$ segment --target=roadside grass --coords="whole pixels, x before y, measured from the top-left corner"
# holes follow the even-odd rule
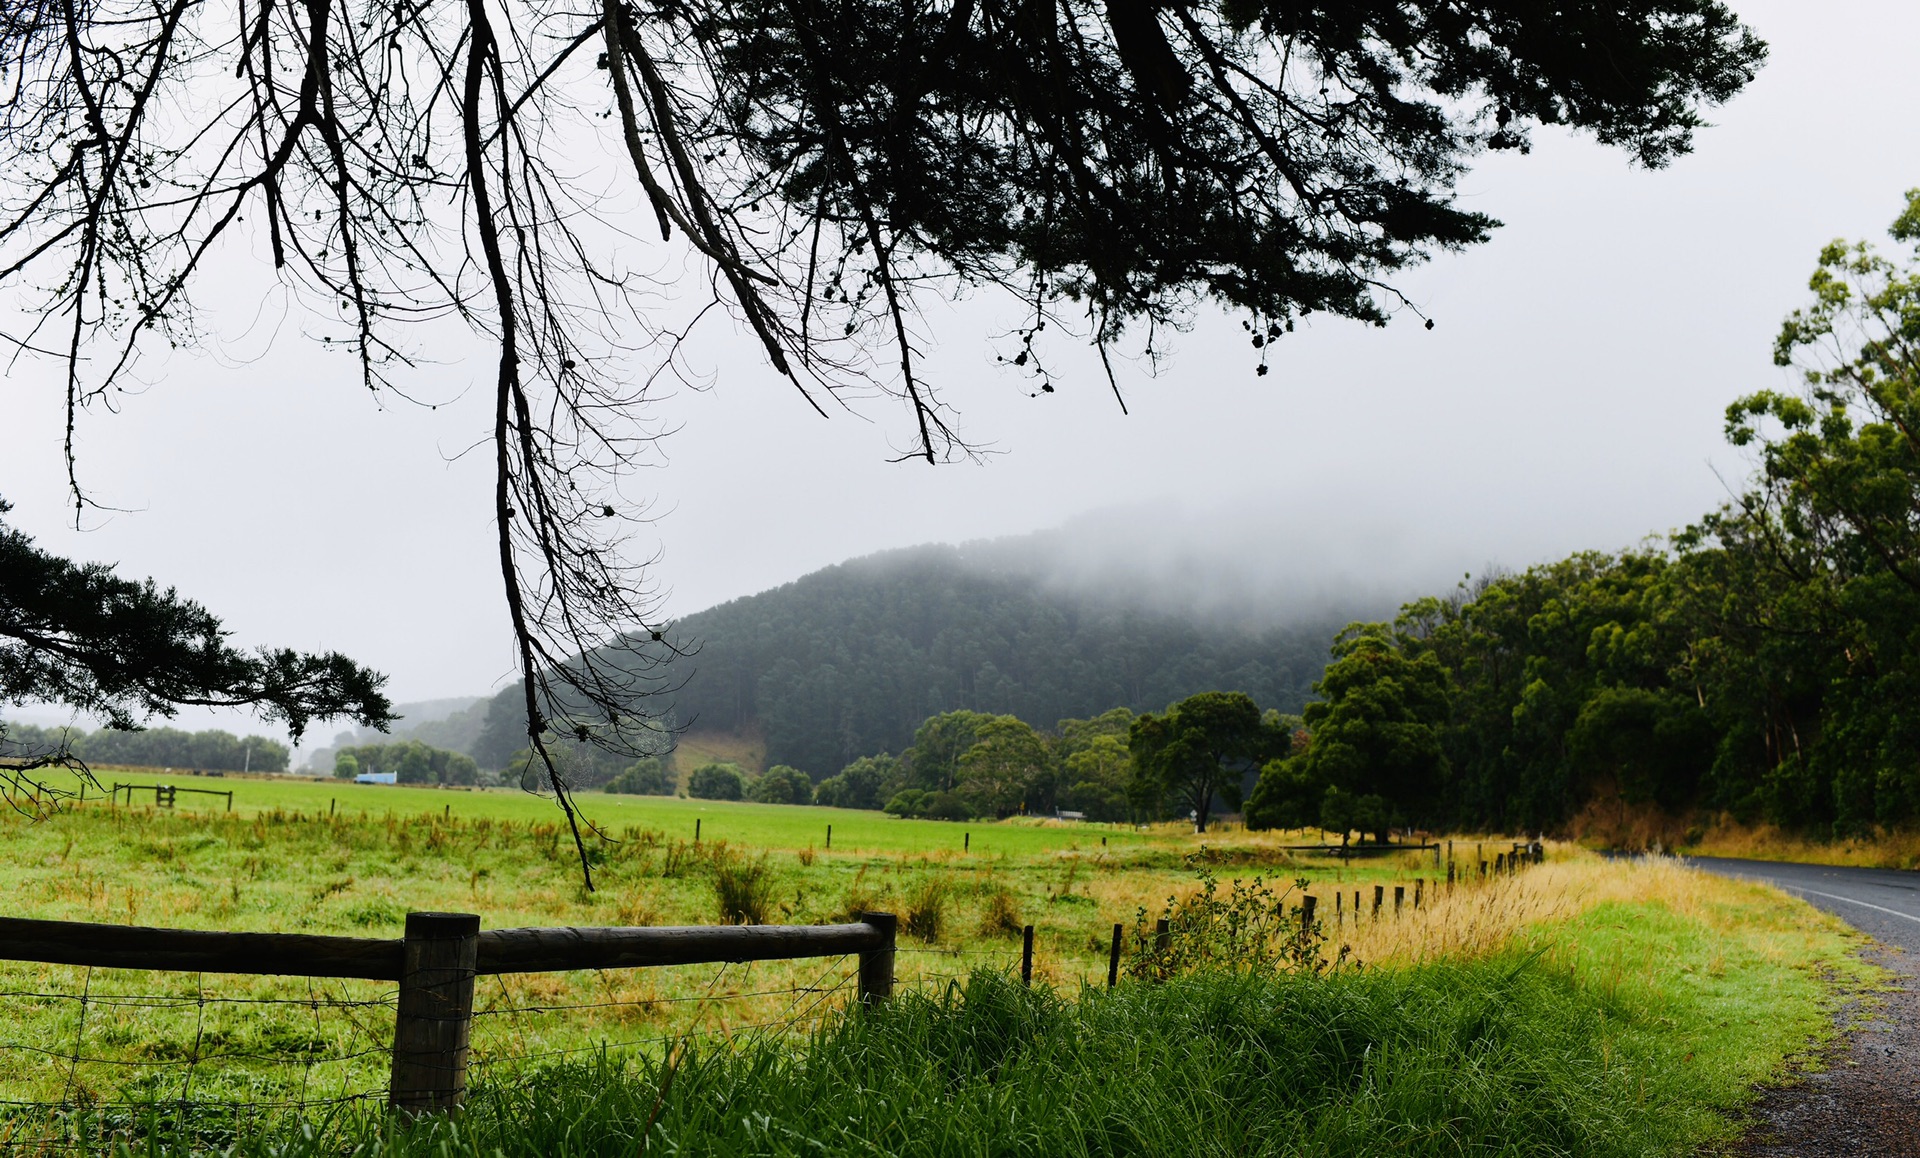
[[[1685,842],[1678,851],[1691,855],[1843,866],[1909,870],[1920,868],[1920,832],[1879,832],[1873,835],[1826,841],[1816,840],[1767,825],[1746,826],[1726,819],[1697,831],[1698,838]]]
[[[908,992],[888,1007],[834,1017],[803,1042],[762,1037],[688,1042],[668,1053],[597,1057],[523,1072],[480,1087],[462,1116],[409,1122],[364,1112],[222,1136],[234,1154],[430,1156],[674,1154],[1105,1155],[1684,1155],[1729,1138],[1752,1087],[1830,1031],[1828,973],[1861,977],[1838,927],[1759,889],[1726,889],[1708,880],[1707,897],[1681,913],[1659,900],[1602,902],[1553,933],[1534,927],[1499,951],[1404,966],[1254,974],[1225,967],[1111,990],[1026,989],[992,972],[938,990]],[[194,1141],[161,1127],[133,1152],[174,1153]]]

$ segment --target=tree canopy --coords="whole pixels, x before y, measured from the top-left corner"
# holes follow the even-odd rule
[[[1241,692],[1207,692],[1191,696],[1168,708],[1164,714],[1144,714],[1131,722],[1128,743],[1142,795],[1157,808],[1162,800],[1173,800],[1192,813],[1196,831],[1205,832],[1217,794],[1232,808],[1239,808],[1244,778],[1267,762],[1288,753],[1292,737],[1275,721],[1266,720],[1252,698]]]

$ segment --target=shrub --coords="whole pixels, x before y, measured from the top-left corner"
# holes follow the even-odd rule
[[[715,762],[699,766],[688,776],[686,786],[688,795],[695,798],[719,800],[740,800],[744,794],[745,779],[737,765]]]
[[[764,924],[773,906],[774,877],[765,853],[757,858],[744,857],[721,848],[713,853],[714,883],[717,906],[723,922],[729,924]]]
[[[814,791],[814,803],[825,806],[877,810],[882,808],[906,774],[900,759],[885,753],[878,756],[859,758],[848,765],[837,775],[823,780]]]
[[[775,765],[751,784],[747,794],[748,798],[756,802],[776,804],[807,804],[813,797],[813,782],[805,773],[786,765]]]
[[[360,770],[358,759],[350,752],[342,751],[336,757],[334,765],[333,774],[335,778],[350,780],[359,774]]]
[[[908,789],[900,792],[887,802],[885,812],[904,818],[924,818],[942,820],[968,820],[975,814],[965,800],[953,792],[928,792],[916,789]]]
[[[926,942],[936,941],[944,924],[945,908],[952,890],[951,882],[943,875],[921,877],[907,898],[904,928],[908,934]]]
[[[930,794],[918,789],[906,789],[894,795],[884,807],[884,811],[890,815],[905,818],[916,818],[924,815],[923,801]]]
[[[667,795],[672,791],[663,762],[657,757],[645,757],[632,764],[604,786],[603,792],[622,794]]]

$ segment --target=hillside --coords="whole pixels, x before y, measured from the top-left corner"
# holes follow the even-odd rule
[[[1264,628],[1148,608],[1139,598],[1105,599],[959,548],[934,546],[885,553],[829,567],[782,586],[689,616],[674,627],[677,636],[698,648],[677,672],[685,686],[662,705],[680,726],[702,733],[763,737],[766,762],[792,764],[818,777],[834,773],[856,756],[903,749],[916,726],[931,713],[961,708],[1012,714],[1040,727],[1122,706],[1153,711],[1196,691],[1215,689],[1245,690],[1263,706],[1298,712],[1322,670],[1332,634],[1353,617],[1390,615],[1392,605],[1334,610],[1323,602],[1289,620],[1285,608],[1269,608]],[[518,747],[516,689],[497,695],[475,753],[483,765],[497,764]]]

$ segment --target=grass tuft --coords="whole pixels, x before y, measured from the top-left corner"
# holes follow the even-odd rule
[[[938,940],[945,923],[945,911],[953,889],[952,881],[944,874],[932,874],[920,878],[906,898],[906,910],[903,926],[907,934],[928,943]]]
[[[721,847],[714,850],[712,858],[716,904],[722,922],[728,924],[765,924],[774,905],[775,880],[765,853],[756,858],[742,855]]]

